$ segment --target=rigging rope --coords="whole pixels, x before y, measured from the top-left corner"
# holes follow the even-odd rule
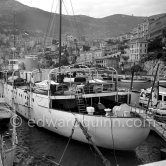
[[[75,120],[71,133],[71,134],[65,147],[61,157],[59,161],[60,162],[56,162],[50,159],[43,155],[42,154],[42,158],[43,158],[58,166],[61,166],[61,163],[66,151],[71,140],[74,133],[75,126],[76,124],[76,120]],[[17,144],[17,146],[21,147],[21,148],[25,149],[26,148],[22,146]],[[34,152],[31,152],[33,154],[38,155],[40,155]]]
[[[71,26],[72,33],[74,34],[74,26],[72,25],[72,21],[71,17],[69,17],[70,21],[69,22]],[[66,7],[66,6],[63,0],[62,1],[62,2],[64,6],[65,10],[68,16],[69,14]]]
[[[79,126],[86,138],[92,145],[95,150],[98,154],[102,160],[104,165],[106,166],[110,166],[111,165],[109,160],[106,159],[97,147],[92,140],[91,134],[90,136],[86,128],[84,128],[86,127],[82,125],[80,121],[78,121],[77,117],[76,120]]]
[[[65,153],[67,149],[71,139],[72,139],[72,135],[73,136],[76,123],[76,121],[75,119],[74,125],[72,129],[71,134],[65,148],[59,161],[59,166],[60,164],[61,163]]]
[[[72,12],[74,19],[74,21],[77,33],[77,38],[78,38],[82,35],[80,35],[78,26],[76,18],[74,12],[73,6],[71,0],[70,0],[71,8],[72,8]],[[69,15],[68,11],[67,10],[66,6],[64,2],[64,0],[62,0],[62,2],[65,8],[67,15]],[[73,31],[74,28],[72,24],[70,22],[73,32],[74,35],[74,29]],[[72,17],[69,17],[71,21],[72,23]]]
[[[79,29],[78,26],[77,21],[75,16],[74,9],[72,3],[72,1],[70,0],[70,2],[73,14],[76,27],[78,35],[79,38],[81,36],[78,29]]]
[[[51,33],[51,29],[54,28],[55,14],[53,13],[54,1],[55,0],[52,0],[51,10],[49,18],[49,22],[47,28],[46,34],[44,40],[44,48],[46,46],[46,42],[47,38],[50,34]],[[55,13],[56,13],[58,6],[58,2],[56,6]]]
[[[118,165],[116,154],[115,149],[114,139],[113,134],[113,125],[111,116],[110,115],[111,127],[111,134],[113,145],[113,152],[115,160],[116,165]]]
[[[47,27],[46,34],[44,40],[44,47],[45,47],[47,36],[48,38],[48,34],[51,22],[52,13],[54,2],[54,0],[52,0],[51,11],[49,17],[49,22]]]

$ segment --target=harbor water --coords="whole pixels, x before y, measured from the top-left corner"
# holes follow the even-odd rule
[[[22,125],[17,128],[18,142],[16,159],[15,166],[53,166],[57,164],[54,162],[59,162],[59,161],[66,146],[69,138],[66,138],[38,127],[29,127],[26,120],[22,118]],[[117,151],[104,149],[100,148],[101,151],[106,158],[110,161],[112,166],[118,165],[121,166],[134,166],[161,160],[160,148],[166,147],[166,143],[158,136],[151,131],[148,137],[140,146],[138,146],[135,150],[131,151]],[[104,166],[99,156],[95,152],[91,145],[82,143],[72,140],[71,140],[65,153],[61,163],[62,166]],[[133,89],[139,90],[142,88],[146,88],[151,86],[151,83],[143,83],[139,84],[133,84]],[[119,83],[119,88],[129,88],[129,84],[124,84]]]
[[[24,160],[21,166],[26,166],[24,165],[33,166],[52,166],[56,165],[52,161],[58,162],[60,159],[64,149],[68,141],[68,138],[63,137],[56,134],[43,129],[35,127],[31,128],[28,127],[26,120],[23,120],[23,124],[17,129],[19,144],[17,148],[17,158],[19,162],[22,157]],[[161,157],[160,154],[160,148],[166,147],[166,143],[158,136],[154,133],[151,132],[147,139],[139,146],[135,150],[131,151],[117,151],[104,149],[100,149],[104,156],[110,161],[112,166],[117,166],[115,165],[124,166],[134,166],[138,165],[152,162],[159,161]],[[99,156],[98,156],[90,145],[71,140],[63,158],[61,165],[64,166],[103,166],[103,164]]]

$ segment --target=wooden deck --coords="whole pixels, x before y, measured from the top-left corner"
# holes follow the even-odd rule
[[[150,113],[148,114],[146,114],[146,110],[141,108],[136,108],[132,107],[131,110],[131,111],[136,113],[140,115],[142,118],[148,122],[151,128],[151,130],[155,131],[162,139],[166,141],[166,124],[158,122],[157,121],[153,119],[153,115],[150,115]]]

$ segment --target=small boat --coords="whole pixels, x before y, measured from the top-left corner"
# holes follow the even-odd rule
[[[166,83],[166,79],[160,79],[159,82],[161,84]]]
[[[153,92],[152,93],[152,97],[149,104],[150,108],[150,112],[152,113],[155,120],[159,122],[166,123],[166,87],[160,85],[159,87],[159,91],[158,100],[157,97],[157,88],[154,88]],[[139,104],[142,106],[147,107],[149,98],[150,97],[151,89],[152,88],[149,88],[145,90],[143,88],[141,91],[139,99]]]
[[[144,83],[148,82],[148,79],[142,78],[138,78],[140,79],[133,79],[133,83]],[[131,83],[131,78],[127,78],[125,79],[121,79],[121,82],[127,83]]]
[[[11,125],[11,119],[15,116],[16,116],[9,108],[5,103],[0,102],[0,166],[13,166],[14,161],[15,157],[15,155],[17,139],[15,127]]]
[[[162,123],[166,123],[166,107],[160,107],[162,108],[153,109],[152,112],[153,110],[153,115],[155,120]]]
[[[159,91],[158,100],[157,97],[157,92],[158,94],[157,90],[158,92],[157,88],[158,89],[156,86],[154,89],[152,93],[152,97],[149,104],[150,107],[155,107],[157,106],[159,108],[164,108],[166,105],[166,87],[162,85],[159,85]],[[139,104],[142,106],[147,106],[150,95],[151,89],[151,87],[146,89],[141,89],[139,100]]]

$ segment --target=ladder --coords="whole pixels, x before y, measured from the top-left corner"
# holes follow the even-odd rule
[[[78,93],[78,92],[77,90],[75,97],[76,99],[79,112],[86,112],[86,106],[84,100],[82,96],[82,93]]]

